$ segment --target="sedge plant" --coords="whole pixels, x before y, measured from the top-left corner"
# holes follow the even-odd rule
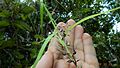
[[[69,50],[65,42],[63,42],[65,41],[61,39],[61,38],[57,35],[61,33],[57,30],[57,25],[51,14],[48,10],[46,6],[43,2],[43,0],[40,0],[40,5],[41,3],[40,8],[41,6],[40,10],[41,14],[40,12],[40,21],[41,19],[40,24],[41,24],[40,28],[42,29],[43,19],[43,15],[44,13],[42,12],[46,11],[48,16],[49,16],[50,20],[50,21],[52,24],[54,28],[55,29],[53,33],[47,37],[42,45],[42,46],[35,61],[33,65],[32,64],[31,68],[35,68],[38,62],[41,58],[43,55],[45,51],[45,49],[47,46],[50,40],[55,36],[59,37],[58,38],[59,43],[64,47],[68,54],[70,60],[74,61],[75,62],[76,62],[72,55],[72,54]],[[68,34],[68,30],[69,31],[74,28],[74,27],[87,20],[95,17],[100,15],[108,13],[112,11],[114,11],[120,9],[120,7],[118,7],[107,11],[92,15],[84,18],[79,21],[71,26],[69,26],[65,32],[66,36]],[[78,68],[78,66],[76,67]]]

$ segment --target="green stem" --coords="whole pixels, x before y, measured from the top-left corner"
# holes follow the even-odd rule
[[[51,39],[56,33],[57,32],[53,32],[53,34],[49,35],[45,40],[45,41],[42,46],[40,50],[36,59],[34,63],[31,67],[31,68],[35,68],[38,62],[41,58],[43,54],[48,43]]]
[[[40,25],[41,33],[43,33],[43,16],[44,12],[42,11],[44,11],[43,4],[44,6],[43,1],[44,0],[40,0]]]
[[[51,14],[46,7],[44,3],[44,7],[51,21],[54,28],[55,28],[57,24],[56,23],[54,19],[53,19]]]

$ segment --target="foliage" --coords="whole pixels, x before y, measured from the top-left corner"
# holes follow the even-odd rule
[[[37,20],[39,17],[36,9],[35,8],[35,3],[33,2],[27,2],[27,1],[24,3],[19,2],[14,0],[15,1],[11,0],[4,0],[4,4],[2,6],[0,10],[0,56],[1,54],[0,58],[1,64],[0,62],[0,67],[3,68],[12,67],[17,68],[26,67],[30,66],[36,57],[37,56],[37,52],[40,47],[41,46],[37,46],[39,45],[32,43],[35,41],[37,41],[42,39],[45,37],[41,37],[39,34],[39,37],[33,37],[36,36],[38,34],[39,30],[39,23],[36,23],[40,21],[38,20],[37,22]],[[41,40],[40,44],[42,42]]]
[[[53,20],[49,19],[50,15],[50,13],[48,16],[48,12],[43,12],[47,10],[46,9],[43,10],[41,7],[40,1],[35,1],[35,2],[31,0],[27,0],[24,2],[19,2],[19,0],[4,0],[4,4],[2,4],[2,6],[0,10],[0,55],[0,68],[6,68],[10,67],[19,68],[26,68],[32,65],[33,64],[42,45],[44,40],[48,36],[50,32],[53,32],[54,28],[51,22]],[[120,39],[120,33],[118,32],[112,31],[112,29],[114,25],[115,22],[120,22],[119,14],[119,10],[116,10],[118,11],[107,13],[109,14],[102,15],[86,21],[80,25],[84,26],[86,32],[90,33],[92,36],[94,41],[94,45],[97,51],[97,56],[99,60],[99,62],[103,63],[105,62],[109,62],[113,64],[120,64],[120,54],[119,56],[120,50],[119,51],[120,46],[120,42],[119,37]],[[112,0],[65,0],[45,0],[44,2],[52,15],[53,19],[57,22],[63,21],[64,22],[71,18],[75,20],[75,21],[79,21],[80,19],[84,18],[93,14],[100,13],[98,12],[104,11],[105,8],[109,10],[110,9],[120,6],[119,1],[119,0],[116,1]],[[44,15],[41,14],[45,13],[44,14]],[[42,17],[43,15],[43,19]]]

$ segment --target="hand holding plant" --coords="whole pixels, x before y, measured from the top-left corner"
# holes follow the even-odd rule
[[[70,31],[68,33],[64,38],[64,41],[67,45],[67,47],[70,53],[72,54],[72,59],[70,58],[70,57],[67,52],[64,48],[65,47],[62,47],[59,41],[55,35],[54,39],[53,37],[49,45],[49,48],[48,49],[41,59],[38,63],[36,67],[39,68],[77,68],[75,67],[80,68],[99,68],[98,61],[96,57],[96,55],[94,47],[92,46],[93,42],[92,44],[92,39],[90,35],[87,33],[83,33],[84,30],[83,30],[82,26],[78,25]],[[66,28],[67,28],[75,23],[75,21],[71,19],[69,20],[68,20],[67,24],[66,24],[62,22],[59,23],[58,26],[60,29],[61,30],[66,30]],[[73,61],[71,60],[73,59],[74,59]],[[76,66],[75,64],[76,62]],[[77,53],[74,53],[75,52]]]

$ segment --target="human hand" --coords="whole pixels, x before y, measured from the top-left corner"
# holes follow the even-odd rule
[[[69,62],[68,63],[69,59],[67,55],[63,55],[63,54],[58,48],[60,47],[57,47],[61,45],[60,44],[56,37],[52,38],[52,39],[49,45],[48,49],[41,59],[38,63],[36,67],[37,68],[76,68],[77,65],[78,67],[79,68],[99,68],[98,59],[97,61],[96,54],[95,49],[94,49],[92,41],[92,37],[87,33],[83,33],[84,31],[82,27],[83,26],[78,25],[73,29],[71,30],[65,38],[66,41],[70,44],[71,50],[74,50],[76,53],[75,55],[74,53],[74,57],[76,60],[76,66],[73,62]],[[62,22],[61,21],[58,25],[59,28],[60,26],[60,29],[66,30],[66,28],[67,28],[75,23],[75,21],[71,19],[67,21],[67,24],[66,24]],[[70,51],[72,52],[74,51],[72,51]]]

